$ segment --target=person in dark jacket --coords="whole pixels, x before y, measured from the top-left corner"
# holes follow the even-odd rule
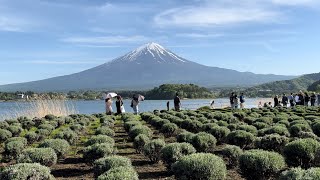
[[[282,97],[282,101],[283,107],[287,107],[288,102],[288,98],[285,93],[284,93]]]
[[[117,114],[121,114],[122,113],[122,109],[123,103],[121,96],[118,95],[117,98],[116,104]]]
[[[234,92],[232,92],[229,98],[230,99],[230,103],[231,109],[234,109]]]
[[[305,101],[304,100],[304,95],[301,90],[298,95],[299,99],[299,104],[297,105],[302,105],[303,106]]]
[[[178,95],[180,94],[176,93],[176,95],[174,99],[174,105],[175,111],[180,111],[181,105],[181,101],[179,96]]]
[[[306,91],[304,98],[304,105],[307,106],[308,106],[310,99],[310,97]]]
[[[274,98],[274,107],[278,107],[279,105],[279,101],[278,96],[277,94]]]
[[[314,91],[310,97],[311,106],[315,106],[316,98],[316,93],[315,95]]]
[[[295,103],[294,104],[295,99],[294,101],[294,96],[292,92],[291,95],[287,98],[289,99],[290,107],[294,107]]]

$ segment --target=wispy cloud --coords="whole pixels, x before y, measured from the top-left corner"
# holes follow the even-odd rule
[[[89,44],[89,45],[100,44],[110,45],[110,44],[129,43],[135,43],[144,42],[148,40],[149,40],[149,38],[139,35],[135,35],[137,36],[107,36],[89,37],[71,37],[62,39],[62,41],[70,43]]]
[[[224,34],[212,34],[196,33],[182,33],[175,35],[178,37],[196,38],[215,38],[224,36]]]
[[[0,31],[18,32],[21,32],[26,31],[27,28],[29,24],[26,20],[18,19],[20,18],[11,17],[3,15],[0,14]]]
[[[296,6],[307,6],[318,5],[320,4],[319,0],[272,0],[272,3],[278,5]]]
[[[222,1],[214,2],[205,1],[203,4],[199,5],[180,7],[167,10],[159,14],[154,17],[154,21],[156,25],[161,27],[174,26],[188,26],[199,27],[214,26],[231,25],[243,23],[253,23],[274,22],[278,21],[281,16],[281,13],[273,9],[266,6],[263,6],[257,3],[247,3],[250,1],[240,0],[239,2],[231,1],[227,1],[222,3]]]
[[[33,64],[46,64],[50,65],[48,64],[57,65],[73,65],[90,64],[98,64],[108,61],[106,60],[94,60],[78,61],[71,61],[69,60],[65,61],[49,60],[32,60],[30,61],[25,61],[22,63]]]

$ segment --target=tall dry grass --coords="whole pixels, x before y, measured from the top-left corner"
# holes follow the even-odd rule
[[[44,117],[45,115],[52,114],[56,116],[66,116],[72,114],[77,114],[78,112],[72,102],[63,100],[53,100],[49,99],[51,100],[37,100],[25,102],[17,102],[15,106],[8,112],[3,115],[0,115],[0,119],[14,119],[23,116],[30,118],[39,117]]]

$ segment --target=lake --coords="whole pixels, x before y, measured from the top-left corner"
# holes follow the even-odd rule
[[[88,114],[99,113],[105,112],[105,106],[103,100],[88,101],[80,100],[75,101],[68,101],[68,103],[72,104],[78,113],[84,114]],[[10,114],[12,112],[16,112],[18,108],[18,110],[22,110],[30,105],[28,102],[0,102],[0,118],[3,117],[2,115]],[[140,103],[139,107],[139,111],[142,112],[152,111],[156,109],[161,110],[166,108],[166,104],[167,100],[145,100]],[[194,110],[199,108],[203,106],[209,106],[212,100],[208,99],[190,99],[186,100],[181,100],[182,105],[182,109],[187,109]],[[270,101],[270,99],[256,98],[248,98],[245,103],[245,107],[248,108],[257,107],[259,101],[265,102]],[[221,98],[215,100],[214,108],[223,108],[229,106],[229,98]],[[134,112],[130,106],[130,100],[124,100],[124,104],[126,112]],[[173,100],[170,100],[170,108],[173,108]],[[116,111],[115,102],[114,100],[113,106],[113,110]]]

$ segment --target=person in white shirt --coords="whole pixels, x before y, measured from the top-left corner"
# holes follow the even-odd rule
[[[112,106],[112,99],[111,98],[107,98],[106,100],[105,98],[106,109],[106,113],[107,115],[111,115],[113,111]]]

